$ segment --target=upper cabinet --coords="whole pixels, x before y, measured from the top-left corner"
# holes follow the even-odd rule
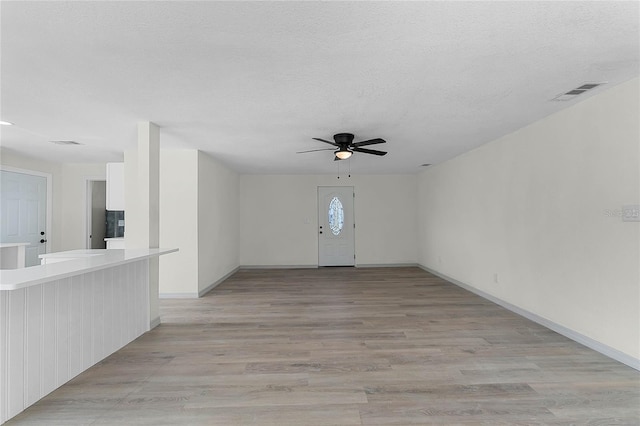
[[[124,180],[124,163],[107,163],[106,178],[107,178],[106,185],[106,210],[118,210],[125,211]]]

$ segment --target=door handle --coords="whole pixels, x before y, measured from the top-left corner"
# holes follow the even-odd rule
[[[318,232],[321,234],[324,232],[320,231]]]
[[[42,239],[41,238],[40,243],[45,243],[48,241],[46,239]]]

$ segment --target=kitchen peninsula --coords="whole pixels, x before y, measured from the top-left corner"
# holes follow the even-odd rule
[[[114,250],[79,250],[45,255],[44,258],[66,260],[25,268],[0,271],[0,424],[5,422],[66,382],[132,341],[150,329],[149,310],[149,259],[177,251],[177,249],[118,249]]]
[[[0,269],[16,269],[25,267],[25,248],[31,244],[26,242],[24,243],[0,243]]]

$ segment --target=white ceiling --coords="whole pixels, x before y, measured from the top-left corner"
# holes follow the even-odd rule
[[[2,147],[51,161],[72,162],[121,161],[123,150],[135,146],[138,121],[152,121],[161,126],[162,148],[196,148],[211,154],[242,173],[334,173],[337,166],[330,151],[300,154],[294,152],[326,147],[311,137],[330,139],[335,132],[352,132],[358,140],[382,137],[389,143],[370,148],[389,150],[386,158],[356,153],[350,161],[352,173],[415,173],[423,163],[438,163],[506,134],[615,85],[639,75],[639,2],[342,2],[20,2],[1,1],[1,119],[15,123],[14,127],[0,126]],[[549,101],[557,95],[590,81],[609,83],[570,102]],[[50,144],[50,140],[74,140],[84,145],[73,147]]]

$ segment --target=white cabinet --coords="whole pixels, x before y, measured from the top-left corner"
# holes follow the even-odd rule
[[[125,211],[124,183],[124,163],[107,163],[106,178],[107,178],[106,185],[106,210],[114,210]]]
[[[106,244],[107,249],[124,249],[125,247],[125,243],[124,238],[105,238]]]

